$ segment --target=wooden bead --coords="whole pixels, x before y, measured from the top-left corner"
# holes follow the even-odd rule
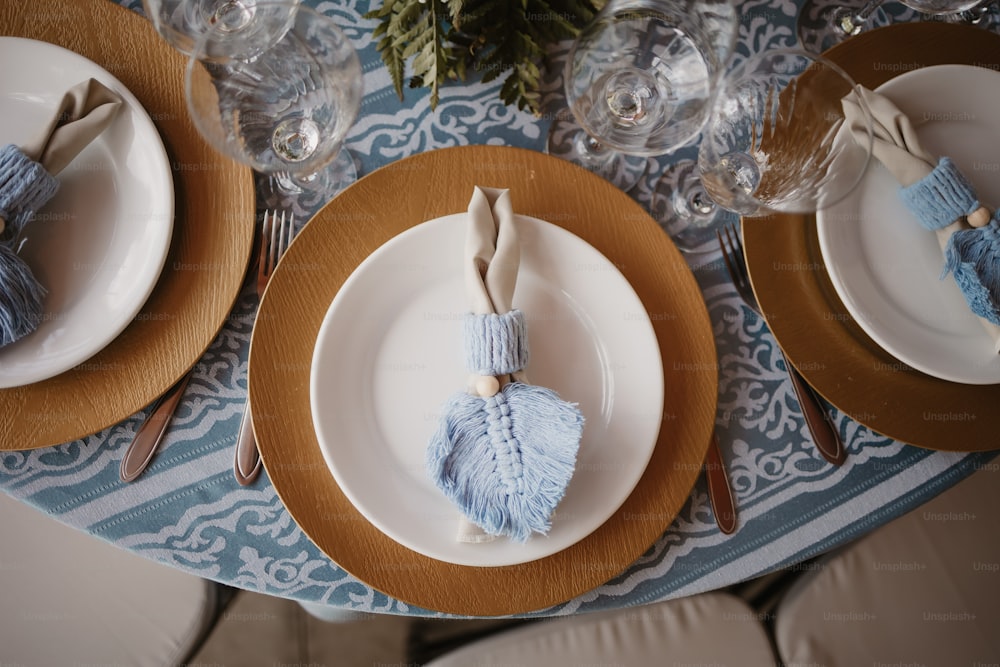
[[[476,378],[474,385],[477,395],[484,398],[490,397],[495,395],[499,392],[500,386],[498,379],[492,376],[480,376]]]
[[[967,216],[967,223],[973,227],[982,227],[989,223],[991,216],[990,212],[986,207],[981,207]]]

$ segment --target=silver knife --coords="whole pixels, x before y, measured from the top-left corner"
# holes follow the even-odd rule
[[[169,425],[179,401],[193,373],[193,369],[188,372],[163,395],[158,400],[149,416],[136,433],[120,464],[120,479],[125,482],[132,482],[141,475],[152,459]]]
[[[248,394],[239,428],[234,455],[233,474],[240,486],[248,486],[255,481],[261,468],[261,461],[253,430],[250,403]],[[257,250],[256,254],[257,258],[251,270],[256,275],[255,284],[255,294],[259,301],[266,283],[261,276],[262,268],[266,261],[266,254],[268,250],[268,215],[271,211],[265,211],[264,220],[256,240]]]
[[[717,433],[713,430],[712,439],[708,449],[704,468],[708,485],[709,498],[718,527],[723,534],[729,535],[735,531],[737,524],[737,518],[735,500],[722,456]]]

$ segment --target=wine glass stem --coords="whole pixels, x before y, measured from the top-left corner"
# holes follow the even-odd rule
[[[208,19],[209,25],[214,26],[218,25],[221,32],[233,32],[243,29],[252,20],[256,10],[256,3],[243,0],[222,0],[212,7]]]
[[[865,4],[858,10],[853,12],[846,8],[842,8],[835,16],[835,22],[836,26],[848,35],[853,35],[857,34],[875,11],[883,4],[885,0],[867,0]]]
[[[707,195],[707,193],[699,187],[689,198],[688,204],[691,211],[701,216],[709,216],[715,213],[717,204]]]
[[[958,16],[961,22],[968,23],[975,25],[987,19],[989,14],[992,10],[992,5],[998,4],[993,0],[987,0],[967,10],[960,12]]]
[[[585,132],[581,130],[576,140],[576,147],[579,154],[588,162],[597,164],[610,162],[614,157],[614,153],[608,149],[596,139]]]

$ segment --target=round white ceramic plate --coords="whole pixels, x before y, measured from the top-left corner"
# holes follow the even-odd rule
[[[555,513],[550,532],[519,545],[505,538],[474,545],[455,541],[460,515],[425,472],[424,452],[446,398],[466,386],[461,330],[468,303],[463,283],[464,213],[428,221],[392,238],[357,267],[333,300],[318,335],[311,369],[311,402],[314,425],[324,457],[341,489],[363,515],[390,538],[417,552],[442,561],[471,566],[512,565],[545,557],[579,542],[615,513],[639,480],[655,447],[663,409],[663,375],[657,339],[641,302],[619,270],[590,245],[563,228],[532,218],[516,216],[522,253],[513,304],[526,314],[531,358],[527,371],[529,382],[555,390],[565,400],[579,404],[586,421],[573,480]]]
[[[80,365],[103,348],[136,317],[156,283],[166,259],[172,231],[174,199],[170,165],[156,128],[138,101],[117,79],[93,62],[66,49],[43,42],[18,38],[0,38],[0,61],[9,65],[0,69],[0,144],[15,143],[34,135],[50,116],[66,90],[88,78],[96,79],[119,94],[126,103],[113,122],[58,175],[60,191],[23,230],[18,252],[47,291],[43,321],[35,332],[0,350],[0,387],[18,386],[43,380]]]
[[[970,310],[951,276],[942,279],[943,255],[934,233],[924,230],[898,197],[899,184],[886,168],[874,160],[856,191],[843,202],[816,215],[821,252],[832,282],[850,314],[873,340],[906,365],[940,379],[969,384],[1000,384],[1000,357],[994,352],[992,340]],[[951,157],[974,186],[982,202],[993,209],[1000,205],[1000,72],[964,65],[944,65],[919,69],[897,77],[877,88],[913,121],[922,145],[932,154]]]

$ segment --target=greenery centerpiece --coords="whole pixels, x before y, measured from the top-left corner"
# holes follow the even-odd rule
[[[409,88],[429,88],[431,109],[436,108],[441,86],[450,80],[465,80],[469,71],[478,74],[484,83],[506,75],[499,94],[504,103],[539,114],[541,102],[540,83],[548,46],[559,41],[575,37],[581,27],[590,21],[606,0],[384,0],[384,5],[365,15],[380,21],[373,35],[380,38],[377,48],[390,73],[397,95],[403,96],[406,65],[410,62]]]

